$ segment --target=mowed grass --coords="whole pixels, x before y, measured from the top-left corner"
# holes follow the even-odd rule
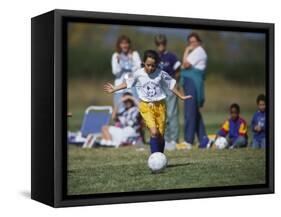
[[[174,151],[166,152],[169,161],[168,166],[161,174],[151,174],[147,166],[147,160],[149,156],[148,144],[143,151],[139,151],[135,147],[109,148],[83,149],[69,144],[68,163],[68,195],[116,192],[143,191],[152,190],[222,186],[257,184],[265,183],[265,154],[264,150],[255,150],[248,148],[237,150],[200,150],[196,148],[189,151]],[[228,116],[228,107],[231,102],[238,102],[241,106],[241,115],[249,124],[253,114],[256,109],[255,99],[258,94],[264,92],[264,87],[255,87],[236,85],[217,79],[213,82],[210,78],[206,83],[206,103],[202,111],[203,116],[208,134],[215,134],[223,122]],[[68,130],[73,131],[77,131],[80,129],[85,108],[90,105],[111,105],[112,100],[112,96],[103,93],[102,88],[103,82],[84,81],[80,80],[69,82],[68,103],[68,110],[73,113],[73,117],[69,119],[68,126]],[[180,112],[180,141],[183,141],[183,126],[184,122],[183,113],[183,102],[179,102]],[[251,142],[251,131],[249,131],[249,142]]]
[[[261,184],[265,183],[265,151],[247,148],[238,150],[200,150],[196,148],[189,151],[166,151],[168,162],[168,167],[162,172],[158,174],[152,174],[147,165],[147,161],[149,154],[148,145],[143,151],[139,150],[135,147],[124,147],[117,149],[106,148],[84,149],[74,146],[69,146],[68,179],[68,194],[71,195],[101,193],[116,192],[126,192],[168,189],[195,188],[221,186],[246,185],[253,184]]]

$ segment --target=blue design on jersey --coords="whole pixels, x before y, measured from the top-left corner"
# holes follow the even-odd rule
[[[145,84],[144,84],[142,88],[144,93],[145,93],[148,98],[152,98],[158,94],[159,94],[159,85],[155,83],[150,81],[151,82],[149,82]]]

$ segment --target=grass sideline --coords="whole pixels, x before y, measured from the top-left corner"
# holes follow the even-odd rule
[[[134,147],[123,147],[118,149],[108,148],[84,149],[71,145],[69,146],[68,191],[68,195],[90,194],[99,193],[139,191],[169,189],[210,187],[219,186],[245,185],[252,184],[261,184],[265,183],[265,150],[256,150],[248,148],[233,150],[200,150],[196,148],[189,151],[165,151],[168,158],[168,166],[161,174],[152,174],[147,166],[147,160],[149,156],[148,145],[144,150],[139,151]]]

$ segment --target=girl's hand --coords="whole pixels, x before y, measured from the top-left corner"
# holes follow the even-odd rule
[[[177,85],[175,85],[173,89],[171,91],[178,97],[182,100],[191,99],[192,97],[192,95],[186,95],[186,96],[181,93],[180,92],[177,88]]]
[[[187,96],[183,96],[179,97],[183,100],[190,99],[192,99],[192,95],[185,95]]]
[[[106,93],[113,93],[115,90],[114,86],[110,83],[106,83],[103,88]]]

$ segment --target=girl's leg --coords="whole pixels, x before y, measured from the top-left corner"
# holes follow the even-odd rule
[[[166,103],[167,102],[163,101],[158,104],[157,105],[154,112],[155,114],[156,125],[159,133],[158,137],[159,145],[159,151],[163,153],[165,148],[165,139],[164,135],[166,127],[167,127],[166,122],[167,110]]]
[[[196,88],[194,82],[189,78],[185,78],[184,81],[184,86],[183,86],[185,94],[187,95],[191,95],[193,96],[192,99],[186,100],[184,102],[184,116],[185,120],[184,133],[185,142],[192,144],[193,144],[194,140],[194,135],[195,137],[197,122],[196,124],[197,118],[197,114],[198,112],[197,107],[197,103]]]
[[[140,113],[144,120],[150,132],[150,143],[151,153],[158,152],[163,152],[164,150],[164,141],[163,136],[165,124],[166,112],[165,107],[166,109],[165,104],[157,105],[148,105],[150,104],[144,102],[140,102],[139,107]]]
[[[153,127],[149,129],[150,133],[150,145],[151,153],[158,152],[163,152],[164,150],[164,146],[162,144],[161,137],[159,132],[157,128],[155,127]]]
[[[112,140],[111,136],[109,132],[109,126],[103,126],[102,129],[102,138],[106,140]]]
[[[105,135],[102,127],[101,134],[101,138],[104,139],[105,139]]]

